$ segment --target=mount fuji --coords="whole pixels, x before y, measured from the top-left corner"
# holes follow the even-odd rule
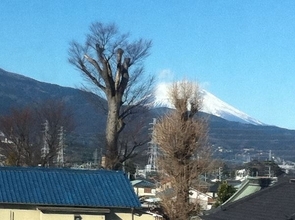
[[[25,106],[38,104],[50,99],[63,100],[68,107],[73,110],[73,118],[77,126],[73,135],[73,140],[69,140],[68,156],[76,161],[86,161],[93,157],[93,153],[103,142],[97,137],[103,137],[105,132],[106,120],[106,115],[104,110],[96,107],[95,103],[101,103],[106,104],[105,100],[97,96],[82,90],[41,82],[15,73],[8,72],[0,68],[0,117],[9,114],[12,108],[17,109],[21,109]],[[262,159],[261,149],[265,154],[265,158],[269,158],[269,150],[286,160],[295,161],[294,154],[295,131],[268,125],[266,125],[259,121],[238,110],[214,96],[207,91],[201,90],[203,98],[203,115],[207,118],[207,113],[211,115],[208,119],[208,141],[215,148],[222,147],[223,151],[216,151],[218,157],[231,160],[240,154],[244,156],[244,149],[251,149],[258,150],[250,153]],[[159,84],[155,93],[155,107],[146,113],[144,120],[146,124],[150,124],[155,118],[160,117],[167,112],[167,108],[160,108],[161,106],[171,108],[173,107],[169,102],[167,96],[167,84]],[[140,164],[147,160],[145,153],[146,151],[142,150],[143,154],[138,157],[138,163]],[[150,135],[150,126],[144,126],[142,135]],[[83,154],[80,153],[83,148]]]
[[[230,121],[238,122],[246,124],[261,125],[267,125],[260,121],[235,108],[223,101],[207,91],[201,88],[200,93],[202,97],[202,105],[201,112],[204,112],[224,119]],[[172,104],[169,101],[167,93],[168,85],[169,84],[162,83],[157,86],[155,93],[155,107],[164,107],[173,108]]]

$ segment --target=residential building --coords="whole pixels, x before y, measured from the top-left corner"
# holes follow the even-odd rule
[[[9,167],[0,167],[0,212],[1,220],[100,220],[154,220],[155,218],[152,213],[148,213],[143,210],[136,194],[129,180],[123,172],[110,171],[104,170],[84,170],[43,168],[39,167],[33,168]]]
[[[280,181],[272,186],[264,188],[249,195],[234,201],[226,203],[217,208],[212,210],[206,215],[200,217],[201,219],[206,220],[250,220],[265,220],[263,219],[272,220],[295,220],[295,179],[284,178]]]

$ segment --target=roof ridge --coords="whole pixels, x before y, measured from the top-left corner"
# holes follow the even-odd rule
[[[262,189],[256,192],[246,196],[242,198],[227,204],[223,205],[221,208],[221,210],[226,210],[226,208],[231,207],[233,207],[241,203],[247,202],[246,201],[258,196],[262,194],[265,194],[266,192],[275,190],[283,185],[286,185],[291,184],[287,181],[283,181],[285,182],[278,182],[268,187]]]
[[[109,173],[117,173],[126,174],[122,171],[111,170],[101,169],[92,170],[90,169],[84,169],[66,168],[48,167],[26,167],[8,166],[2,166],[1,168],[0,166],[0,170],[4,170],[19,171],[17,170],[26,171],[30,171],[55,172],[55,171],[62,172],[80,172],[84,173],[86,172],[93,173],[97,172],[102,173],[102,172]]]

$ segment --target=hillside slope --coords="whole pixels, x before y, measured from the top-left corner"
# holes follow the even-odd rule
[[[86,145],[98,146],[97,136],[104,133],[106,118],[105,112],[97,107],[96,103],[105,101],[98,97],[80,90],[41,82],[35,80],[27,77],[5,71],[0,68],[0,115],[8,114],[11,108],[17,108],[44,100],[49,99],[62,99],[74,112],[74,117],[77,125],[76,133],[79,141]],[[295,159],[295,131],[271,126],[255,125],[229,121],[210,114],[202,113],[203,117],[208,118],[209,128],[209,141],[213,148],[214,154],[219,157],[226,159],[231,160],[250,155],[252,157],[260,157],[264,159],[268,157],[268,151],[271,150],[277,156],[287,159]],[[147,122],[152,122],[154,118],[160,117],[169,109],[164,107],[158,107],[150,110]]]

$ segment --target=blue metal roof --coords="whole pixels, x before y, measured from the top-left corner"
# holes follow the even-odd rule
[[[84,170],[62,169],[40,168],[0,167],[0,204],[28,204],[41,205],[64,206],[102,207],[120,207],[125,208],[130,207],[139,208],[141,205],[132,187],[130,182],[124,173],[120,172],[103,170]]]

